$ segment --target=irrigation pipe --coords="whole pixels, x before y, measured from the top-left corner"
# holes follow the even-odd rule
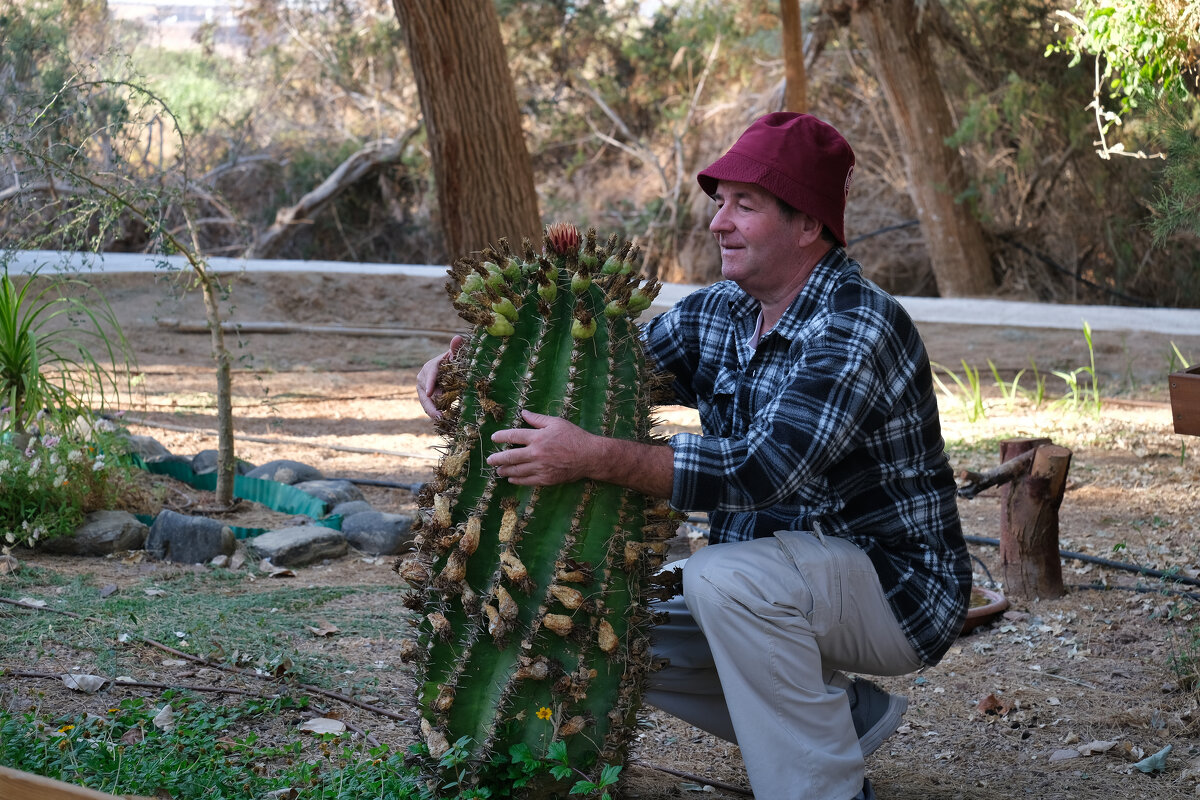
[[[322,334],[393,338],[411,337],[442,338],[459,333],[455,330],[436,328],[413,328],[303,324],[273,321],[226,321],[221,324],[223,331],[247,334]],[[175,319],[161,319],[157,321],[158,327],[175,332],[205,334],[211,332],[208,323],[182,321]]]
[[[246,434],[235,434],[235,439],[271,444],[291,444],[336,451],[401,457],[437,461],[441,456],[435,453],[418,453],[406,452],[321,443],[293,437],[265,437]],[[142,418],[126,416],[122,421],[127,424],[182,432],[203,434],[214,437],[218,434],[215,430],[150,421]]]
[[[1107,567],[1136,573],[1149,577],[1159,578],[1186,585],[1200,587],[1200,579],[1193,578],[1171,574],[1163,571],[1077,552],[1059,549],[1059,555],[1063,558],[1068,558]],[[998,547],[1000,543],[996,538],[972,536],[963,536],[964,540],[968,543]]]

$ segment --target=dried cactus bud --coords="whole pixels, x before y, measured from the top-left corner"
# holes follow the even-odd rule
[[[568,615],[552,614],[547,613],[544,617],[542,623],[544,627],[561,636],[566,636],[570,634],[573,629],[573,621]]]
[[[587,725],[587,718],[581,715],[577,715],[570,718],[559,727],[559,735],[565,737],[577,734],[584,730]]]
[[[597,637],[599,646],[602,651],[609,654],[613,653],[619,645],[619,640],[615,633],[611,624],[606,620],[601,620],[597,628]]]
[[[558,585],[557,584],[550,587],[550,592],[552,596],[568,609],[575,610],[581,607],[584,601],[584,596],[579,590],[569,587]]]

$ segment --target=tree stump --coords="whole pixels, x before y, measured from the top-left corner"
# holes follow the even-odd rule
[[[1044,438],[1024,438],[1001,441],[1001,461],[1008,461],[1030,450],[1035,450],[1027,468],[1002,488],[1000,551],[1005,594],[1013,598],[1058,598],[1064,594],[1059,546],[1059,530],[1058,513],[1064,494],[1072,452]]]

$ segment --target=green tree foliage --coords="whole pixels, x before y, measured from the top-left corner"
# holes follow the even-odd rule
[[[1095,143],[1102,159],[1118,153],[1146,158],[1142,145],[1161,150],[1151,156],[1167,159],[1161,170],[1162,185],[1155,190],[1151,206],[1154,214],[1149,224],[1155,246],[1168,247],[1173,234],[1181,231],[1200,232],[1200,118],[1194,96],[1200,83],[1200,3],[1195,0],[1078,0],[1071,11],[1062,10],[1057,13],[1070,23],[1068,39],[1051,43],[1047,53],[1068,52],[1072,55],[1071,67],[1089,61],[1094,75],[1095,95],[1088,108],[1093,112],[1100,139]],[[1187,285],[1197,285],[1194,268],[1177,277]],[[1118,125],[1123,129],[1115,142],[1108,142]],[[1127,140],[1136,143],[1130,151]]]
[[[1200,3],[1195,0],[1167,0],[1160,2],[1145,0],[1079,0],[1072,11],[1061,10],[1057,13],[1070,24],[1071,34],[1066,40],[1050,43],[1048,53],[1067,52],[1072,55],[1070,66],[1078,66],[1087,54],[1094,68],[1097,95],[1093,106],[1102,137],[1124,117],[1147,105],[1190,101],[1188,82],[1195,83],[1197,55],[1194,46],[1200,42]],[[1102,153],[1121,152],[1120,143],[1110,148],[1102,141]]]

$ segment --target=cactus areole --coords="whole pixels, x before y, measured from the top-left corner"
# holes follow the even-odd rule
[[[404,642],[403,657],[416,665],[420,734],[429,751],[424,763],[431,785],[500,786],[513,782],[505,776],[513,748],[524,743],[535,757],[544,757],[551,742],[564,741],[571,766],[595,780],[604,765],[623,763],[650,660],[648,600],[674,592],[669,579],[654,575],[680,519],[664,502],[607,483],[584,481],[546,487],[520,487],[496,476],[485,459],[501,446],[490,441],[494,431],[522,425],[521,410],[563,417],[592,433],[650,442],[650,393],[654,382],[632,320],[649,306],[661,285],[645,282],[634,267],[637,250],[612,238],[606,247],[597,247],[594,230],[585,237],[572,225],[550,225],[540,255],[526,241],[521,254],[511,252],[507,243],[455,263],[447,287],[461,316],[474,327],[468,341],[439,371],[439,429],[448,440],[434,480],[421,491],[416,555],[396,565],[402,577],[414,587],[405,604],[418,612],[416,638]],[[547,773],[513,792],[533,797],[564,793]]]

